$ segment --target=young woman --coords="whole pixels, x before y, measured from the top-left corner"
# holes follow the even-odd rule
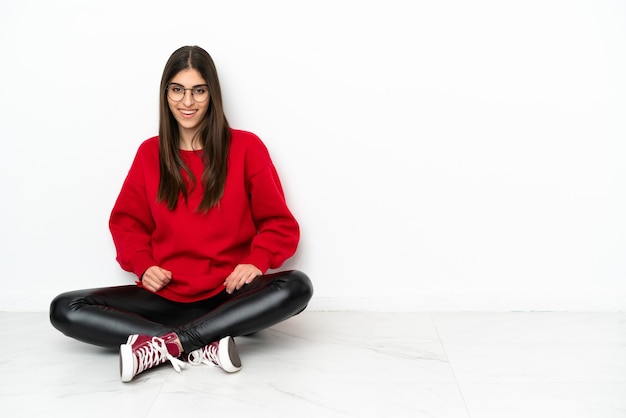
[[[299,226],[286,204],[279,178],[264,143],[252,133],[231,129],[224,114],[218,77],[212,58],[199,46],[187,46],[174,51],[165,66],[161,82],[159,135],[141,144],[111,213],[109,226],[117,252],[117,260],[122,268],[137,275],[136,285],[72,291],[57,296],[51,303],[50,320],[54,327],[68,336],[87,343],[120,349],[121,380],[127,382],[143,371],[169,360],[177,371],[188,363],[214,363],[228,372],[239,371],[241,363],[233,337],[254,333],[287,319],[305,309],[313,293],[312,284],[306,275],[298,271],[265,274],[267,270],[279,268],[295,252],[299,239]]]

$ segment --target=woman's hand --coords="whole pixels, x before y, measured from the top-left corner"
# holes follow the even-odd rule
[[[250,283],[258,276],[262,274],[261,270],[260,270],[255,266],[251,264],[238,264],[235,268],[231,274],[227,277],[224,283],[227,293],[232,294],[235,290],[239,290],[246,284]]]
[[[143,287],[153,292],[157,292],[167,285],[171,281],[172,277],[172,273],[169,271],[157,266],[152,266],[147,269],[144,273],[141,280]]]

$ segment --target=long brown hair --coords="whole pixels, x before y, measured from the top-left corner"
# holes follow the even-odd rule
[[[221,89],[215,65],[210,55],[203,49],[197,46],[184,46],[175,51],[166,63],[161,80],[160,91],[159,151],[160,169],[160,180],[157,198],[158,202],[165,202],[171,211],[176,207],[180,193],[187,200],[189,191],[184,181],[182,170],[186,171],[193,188],[197,182],[193,174],[180,157],[179,148],[180,135],[177,122],[169,108],[166,91],[168,84],[176,74],[187,69],[196,69],[207,82],[209,93],[208,109],[196,135],[202,145],[205,168],[200,181],[205,191],[197,211],[205,212],[219,203],[224,191],[227,169],[227,159],[230,143],[230,128],[223,109]]]

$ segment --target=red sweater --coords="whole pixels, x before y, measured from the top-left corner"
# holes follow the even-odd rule
[[[198,184],[189,194],[187,204],[181,194],[176,209],[168,210],[165,202],[157,203],[159,173],[158,136],[146,140],[139,148],[111,214],[109,225],[117,252],[117,260],[123,269],[135,273],[140,279],[147,268],[156,265],[172,272],[172,281],[158,293],[168,299],[181,302],[190,302],[211,297],[224,289],[223,282],[237,264],[253,264],[264,273],[270,268],[278,268],[295,252],[299,239],[299,226],[286,204],[280,180],[266,148],[257,136],[248,132],[232,130],[232,140],[228,157],[228,170],[224,193],[219,205],[204,213],[196,212],[203,193],[200,181],[204,167],[200,153],[193,151],[180,151],[182,158],[194,174]]]

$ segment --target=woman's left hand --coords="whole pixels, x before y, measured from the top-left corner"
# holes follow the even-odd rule
[[[244,285],[252,282],[257,276],[262,275],[262,272],[255,266],[251,264],[238,264],[235,268],[231,274],[227,277],[224,283],[227,293],[232,294],[236,290],[240,290]]]

